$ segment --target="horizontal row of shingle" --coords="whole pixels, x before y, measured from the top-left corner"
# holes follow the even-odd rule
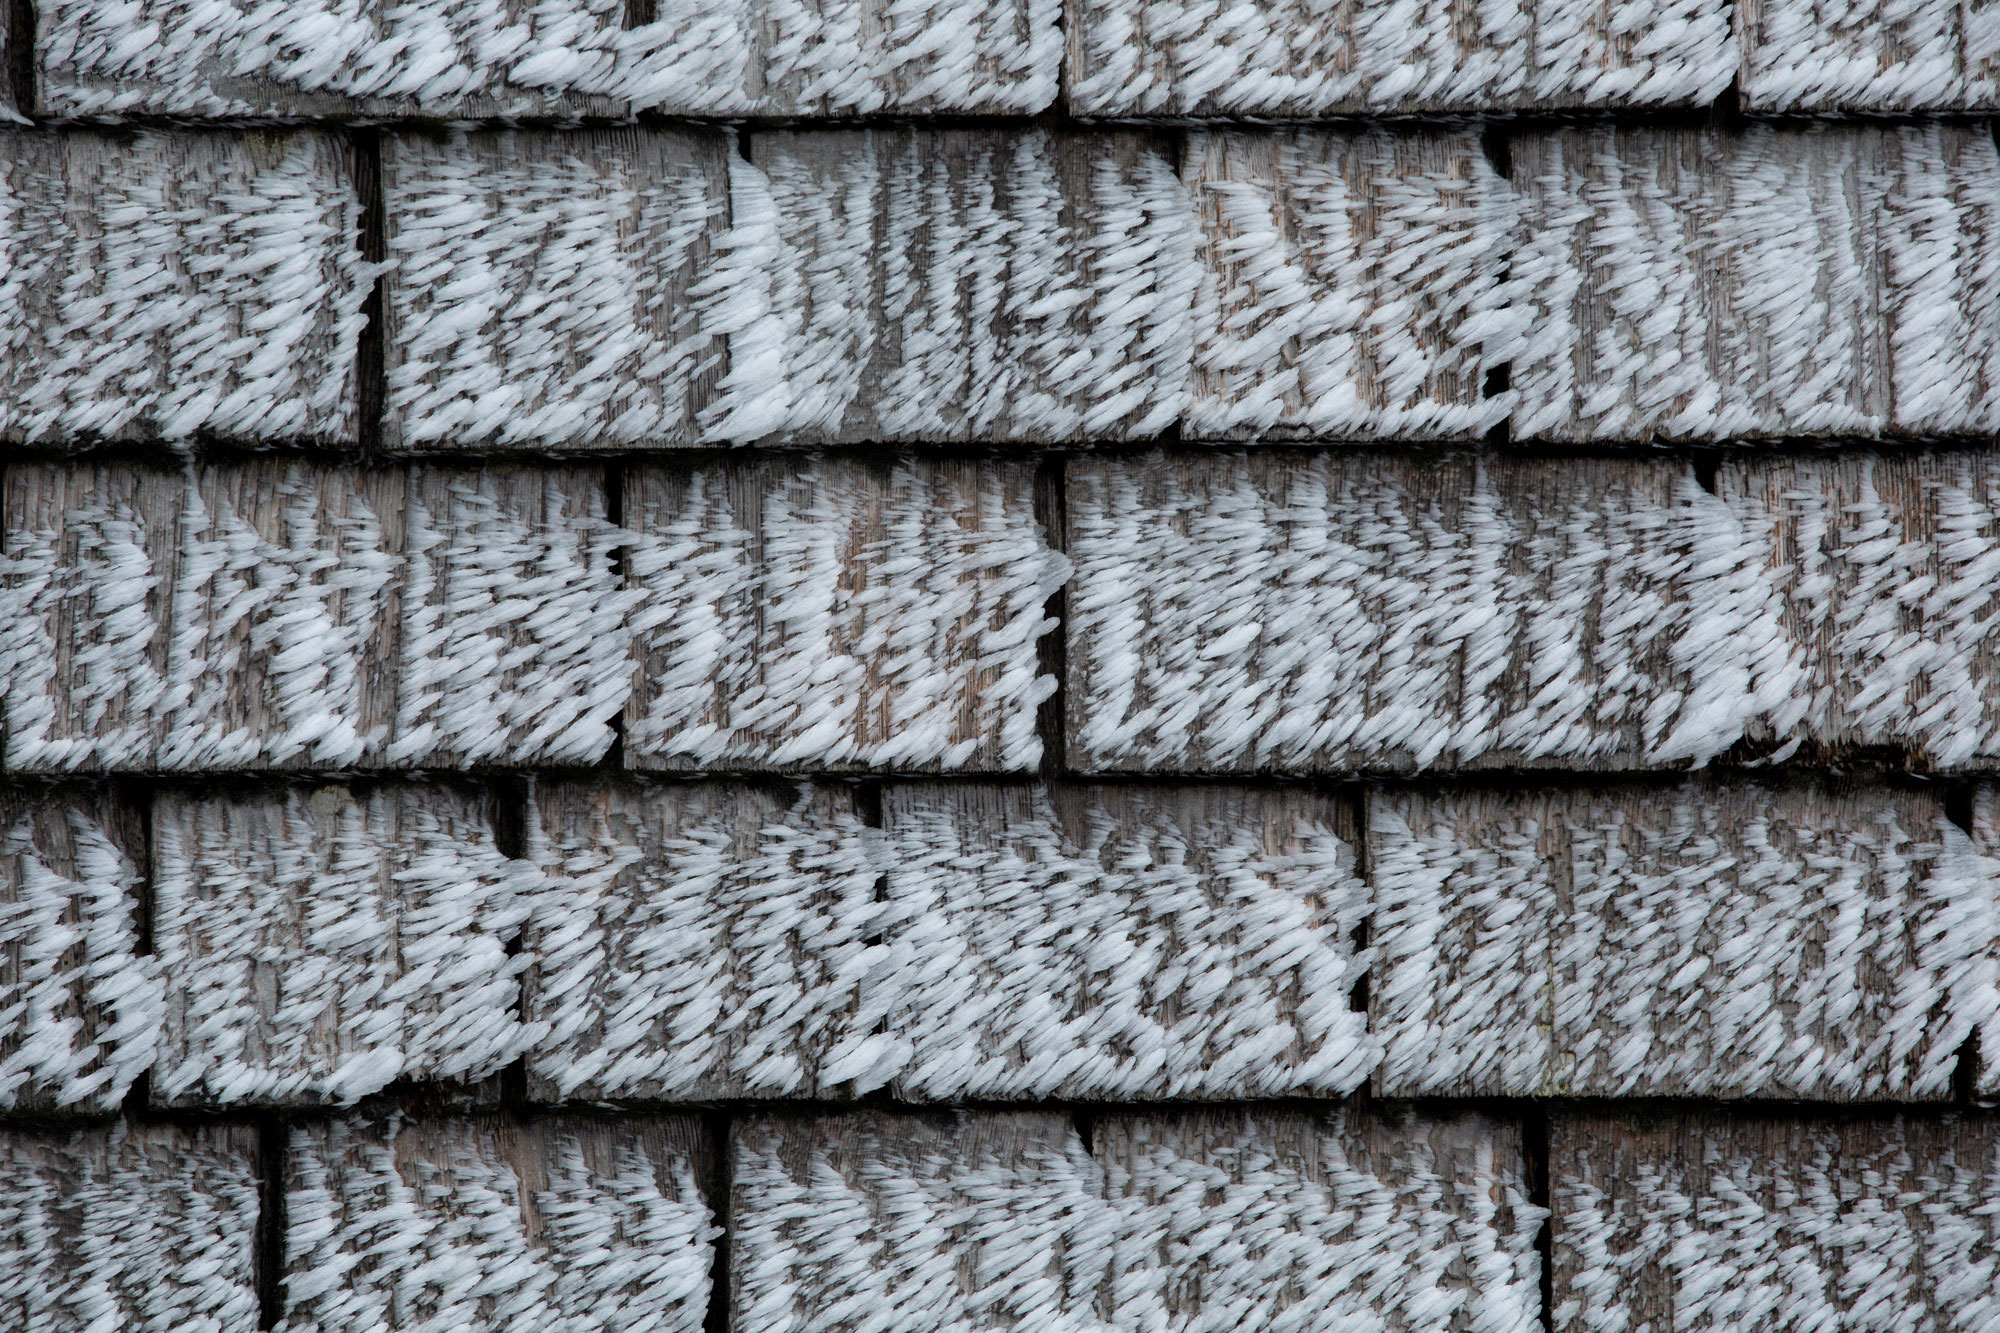
[[[1504,424],[1517,436],[1565,441],[1990,434],[2000,427],[2000,156],[1986,124],[1927,122],[1777,129],[1567,128],[1516,134],[1503,178],[1471,126],[1226,131],[804,130],[746,135],[691,128],[385,135],[380,152],[385,266],[364,262],[358,169],[340,140],[312,132],[0,133],[6,209],[0,212],[0,439],[40,442],[205,438],[353,445],[376,427],[387,451],[623,451],[731,442],[994,441],[1292,438],[1475,439]],[[380,277],[384,396],[379,421],[362,421],[362,307]]]
[[[1770,1118],[1620,1110],[1552,1116],[1543,1206],[1518,1122],[1479,1113],[1381,1108],[1114,1112],[1092,1119],[1088,1141],[1059,1113],[747,1115],[718,1146],[692,1117],[409,1118],[387,1113],[300,1124],[283,1132],[283,1327],[320,1333],[383,1333],[476,1326],[695,1333],[704,1328],[718,1244],[731,1333],[962,1328],[1157,1333],[1252,1327],[1429,1329],[1447,1333],[1592,1333],[1623,1328],[1911,1328],[1970,1333],[1990,1327],[2000,1196],[2000,1130],[1991,1116]],[[259,1134],[246,1128],[143,1126],[58,1135],[0,1129],[0,1321],[18,1329],[247,1332],[258,1328]]]
[[[1473,9],[1443,0],[1326,5],[1308,0],[1257,0],[1227,8],[1194,0],[773,0],[650,0],[289,0],[281,6],[226,0],[170,8],[95,0],[37,0],[32,93],[19,99],[43,116],[616,116],[644,110],[695,116],[1036,113],[1058,101],[1077,114],[1296,114],[1705,106],[1736,83],[1748,108],[1774,111],[1990,108],[2000,104],[2000,26],[1982,4],[1955,0],[1871,0],[1834,6],[1803,0],[1649,0],[1612,6],[1585,0],[1489,0]]]
[[[1068,771],[1340,774],[1501,767],[1619,771],[1818,753],[1892,752],[1919,769],[1984,771],[2000,763],[2000,460],[1992,450],[1737,455],[1704,479],[1685,461],[1446,455],[1409,459],[1363,450],[1184,451],[1097,456],[1049,466],[1064,490],[1059,554],[1037,516],[1033,463],[799,454],[625,468],[508,466],[366,469],[270,458],[170,469],[114,462],[16,464],[6,470],[0,569],[0,712],[6,768],[25,773],[468,768],[596,763],[621,739],[625,767],[677,771],[1030,772],[1044,760],[1037,713],[1059,684],[1043,667],[1043,637],[1060,630]]]
[[[141,887],[133,808],[72,790],[7,796],[0,856],[0,1107],[110,1109],[146,1074],[159,1107],[300,1106],[357,1100],[405,1079],[475,1086],[522,1059],[531,1102],[682,1102],[747,1097],[841,1099],[885,1088],[901,1100],[1163,1100],[1342,1095],[1368,1084],[1385,1096],[1551,1095],[1947,1101],[1961,1075],[1982,1093],[2000,1092],[2000,812],[1990,785],[1975,789],[1961,830],[1936,794],[1800,782],[1368,794],[1364,859],[1353,801],[1324,793],[1232,787],[890,784],[870,812],[848,788],[589,780],[539,783],[520,860],[501,854],[481,793],[423,784],[158,795],[152,803],[149,888]]]

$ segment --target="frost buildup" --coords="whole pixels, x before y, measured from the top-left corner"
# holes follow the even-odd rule
[[[1518,792],[1378,796],[1372,801],[1373,943],[1378,952],[1369,1020],[1386,1049],[1375,1087],[1386,1096],[1506,1095],[1760,1097],[1845,1101],[1947,1099],[1962,1044],[1994,1023],[2000,904],[1989,862],[1932,798],[1892,792],[1850,797],[1818,788],[1702,784],[1537,796]]]
[[[1188,136],[1181,172],[1202,227],[1201,277],[1194,301],[1194,393],[1182,429],[1191,438],[1477,438],[1506,419],[1511,395],[1486,396],[1488,376],[1512,357],[1517,338],[1516,316],[1501,307],[1512,200],[1469,127],[1197,131]]]
[[[1115,1113],[1097,1120],[1093,1139],[1115,1225],[1108,1288],[1115,1329],[1201,1333],[1241,1328],[1439,1330],[1443,1333],[1532,1333],[1541,1328],[1539,1229],[1548,1212],[1531,1201],[1518,1126],[1466,1113],[1425,1116],[1344,1108],[1321,1114],[1282,1110]]]
[[[1135,133],[912,129],[771,132],[751,138],[752,166],[734,171],[732,257],[715,279],[729,297],[731,369],[710,435],[734,440],[771,436],[801,441],[1034,441],[1150,437],[1174,422],[1186,404],[1196,235],[1163,141]]]
[[[1741,86],[1745,107],[1754,111],[1847,111],[1880,112],[1992,109],[2000,104],[2000,12],[1989,5],[1961,0],[1868,0],[1830,5],[1810,0],[1742,0],[1735,8],[1745,59]]]
[[[1788,1333],[1837,1327],[1924,1328],[1967,1333],[1991,1326],[1997,1277],[1994,1197],[2000,1192],[2000,1157],[1990,1116],[1823,1118],[1720,1116],[1682,1112],[1655,1117],[1613,1113],[1559,1116],[1552,1127],[1550,1158],[1553,1229],[1553,1329],[1558,1333],[1595,1333],[1615,1329],[1764,1329]]]
[[[1021,463],[908,460],[888,465],[810,457],[680,470],[634,469],[625,479],[625,521],[631,532],[627,564],[636,606],[630,619],[641,668],[624,724],[626,762],[635,768],[888,769],[960,771],[1030,771],[1041,758],[1035,711],[1055,686],[1038,666],[1036,640],[1056,627],[1044,605],[1068,574],[1067,561],[1049,546],[1033,514],[1032,468]]]
[[[130,114],[220,117],[352,114],[391,117],[617,116],[643,110],[706,116],[741,114],[848,115],[878,112],[1037,112],[1054,100],[1060,51],[1059,0],[943,0],[889,5],[849,0],[654,0],[648,21],[628,25],[628,0],[291,0],[279,7],[247,0],[175,0],[170,4],[107,4],[92,0],[38,0],[37,51],[42,107],[51,114]]]
[[[1521,194],[1518,237],[1511,259],[1511,299],[1525,322],[1525,344],[1513,362],[1514,436],[1559,440],[1719,440],[1733,436],[1991,434],[2000,424],[2000,161],[1984,126],[1923,122],[1903,125],[1838,124],[1742,130],[1592,127],[1525,134],[1511,144],[1513,178]]]
[[[414,452],[520,446],[555,452],[689,443],[712,376],[720,371],[724,343],[701,329],[689,288],[703,272],[712,238],[727,224],[727,138],[718,131],[619,128],[567,131],[493,131],[390,135],[384,143],[382,168],[390,275],[387,284],[385,446]]]
[[[880,929],[894,979],[886,1029],[899,1046],[898,1095],[915,1100],[974,1098],[1149,1100],[1340,1093],[1358,1087],[1375,1063],[1376,1046],[1350,999],[1367,963],[1353,940],[1368,911],[1341,809],[1317,797],[1216,788],[1064,788],[1055,806],[1042,790],[941,785],[893,786],[884,795],[887,903]]]
[[[0,1132],[0,1327],[32,1333],[80,1333],[113,1328],[131,1333],[255,1333],[261,1323],[255,1268],[259,1191],[256,1132],[243,1126],[117,1125],[62,1134],[16,1129]]]
[[[1076,113],[1109,115],[1214,114],[1305,116],[1345,113],[1445,111],[1485,112],[1532,108],[1706,106],[1728,87],[1738,63],[1729,5],[1722,0],[1646,0],[1609,6],[1598,0],[1489,0],[1474,6],[1435,0],[1414,3],[1329,5],[1307,0],[1260,0],[1228,6],[1190,4],[1183,0],[1069,0],[1068,106]]]
[[[46,794],[10,793],[0,799],[0,1109],[113,1111],[152,1061],[161,1018],[161,990],[153,960],[139,955],[139,872],[129,851],[137,828],[133,813],[107,798],[71,789],[55,789]]]
[[[42,443],[223,437],[240,441],[352,445],[357,439],[355,360],[372,273],[360,254],[361,211],[345,149],[331,136],[307,132],[99,133],[0,129],[0,432],[0,440]]]
[[[471,1081],[496,1073],[521,1054],[533,1034],[517,1017],[518,975],[528,960],[509,956],[508,943],[522,930],[541,879],[530,867],[497,852],[479,800],[446,788],[395,784],[358,796],[339,786],[238,797],[163,794],[154,819],[154,944],[167,987],[166,1019],[152,1091],[161,1103],[206,1105],[350,1103],[399,1079]]]
[[[697,1122],[654,1118],[416,1121],[392,1115],[300,1124],[290,1132],[285,1205],[285,1296],[287,1333],[376,1333],[380,1330],[491,1328],[593,1333],[700,1333],[706,1316],[716,1227],[698,1185]]]
[[[807,1327],[827,1333],[858,1333],[871,1329],[982,1329],[1045,1333],[1111,1333],[1095,1312],[1106,1297],[1105,1263],[1115,1232],[1099,1193],[1098,1174],[1066,1115],[1033,1113],[917,1117],[861,1113],[808,1119],[753,1117],[741,1122],[732,1139],[730,1327],[738,1333],[783,1333]]]

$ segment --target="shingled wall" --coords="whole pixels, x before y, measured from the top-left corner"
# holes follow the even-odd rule
[[[969,1333],[1987,1331],[2000,1325],[2000,152],[2000,8],[1970,0],[1477,0],[11,0],[1,72],[0,345],[0,1333]]]

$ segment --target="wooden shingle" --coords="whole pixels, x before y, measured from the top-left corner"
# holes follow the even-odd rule
[[[1745,108],[1755,112],[1889,112],[1979,110],[2000,106],[2000,22],[1991,7],[1976,0],[1917,0],[1916,4],[1869,0],[1831,5],[1808,0],[1734,0],[1735,21],[1742,49],[1741,91]]]

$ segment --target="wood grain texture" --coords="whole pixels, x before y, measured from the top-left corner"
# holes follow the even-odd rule
[[[26,772],[344,767],[378,758],[392,718],[404,478],[400,473],[331,468],[279,458],[172,469],[115,463],[15,465],[6,471],[0,633],[7,766]]]
[[[1040,761],[1035,710],[1055,684],[1038,670],[1035,640],[1055,626],[1042,612],[1068,571],[1034,520],[1031,467],[1023,463],[906,459],[891,464],[807,456],[684,468],[636,467],[623,480],[638,675],[625,716],[624,762],[637,769],[1023,771]]]
[[[1994,1120],[1989,1115],[1829,1118],[1624,1110],[1558,1114],[1551,1127],[1550,1170],[1553,1211],[1553,1328],[1561,1333],[1611,1328],[1764,1329],[1785,1333],[1832,1327],[1977,1329],[1989,1320],[1995,1271],[1994,1201],[2000,1175]]]
[[[1531,1202],[1519,1124],[1463,1111],[1362,1110],[1350,1106],[1324,1111],[1276,1108],[1125,1112],[1104,1116],[1093,1127],[1093,1147],[1117,1221],[1100,1308],[1110,1327],[1171,1330],[1176,1333],[1237,1327],[1426,1329],[1526,1333],[1540,1327],[1538,1233],[1546,1211]]]
[[[298,1333],[356,1333],[443,1328],[657,1329],[662,1333],[697,1333],[706,1315],[715,1231],[703,1192],[705,1136],[698,1120],[672,1117],[411,1119],[387,1113],[296,1125],[291,1130],[286,1169],[285,1327]]]
[[[1558,440],[1712,440],[1737,436],[1988,434],[2000,423],[1993,307],[2000,272],[1994,209],[2000,201],[2000,157],[1983,129],[1925,122],[1906,125],[1835,124],[1743,130],[1602,127],[1529,133],[1512,142],[1512,178],[1522,199],[1511,273],[1512,302],[1526,321],[1526,342],[1513,363],[1514,434]]]
[[[1224,114],[1273,116],[1706,105],[1728,86],[1738,64],[1728,5],[1715,0],[1658,0],[1616,6],[1599,0],[1524,0],[1474,5],[1438,0],[1388,9],[1357,3],[1327,5],[1291,0],[1266,0],[1225,9],[1177,0],[1068,0],[1067,104],[1074,113],[1107,115]]]
[[[102,1113],[116,1108],[151,1061],[158,1033],[160,990],[153,962],[140,954],[140,868],[144,838],[138,811],[106,791],[68,788],[0,790],[0,1109]]]
[[[891,1040],[875,1035],[884,1006],[869,993],[887,967],[868,964],[883,909],[876,901],[877,865],[846,789],[731,783],[671,784],[576,781],[538,783],[533,853],[549,878],[549,890],[523,941],[534,962],[524,980],[523,1019],[541,1033],[528,1057],[528,1094],[537,1100],[596,1099],[688,1100],[727,1097],[841,1098],[854,1078],[879,1087],[886,1076],[868,1077]]]
[[[259,1202],[256,1131],[245,1126],[114,1125],[66,1132],[0,1129],[0,1326],[37,1333],[89,1333],[108,1327],[139,1333],[252,1333],[260,1327],[255,1262]]]
[[[1732,460],[1717,468],[1715,488],[1755,548],[1764,551],[1769,577],[1783,600],[1799,722],[1752,729],[1766,743],[1800,735],[1837,750],[1890,749],[1919,769],[1991,768],[2000,755],[2000,626],[1992,568],[2000,542],[2000,472],[1986,451],[1931,450],[1920,453],[1847,452]]]
[[[123,7],[78,0],[37,0],[40,110],[49,115],[301,116],[430,117],[460,119],[583,115],[615,117],[647,110],[679,115],[850,115],[877,112],[1037,112],[1054,100],[1059,42],[1056,0],[948,0],[894,5],[875,0],[725,0],[721,3],[659,0],[638,11],[623,0],[291,0],[279,11],[244,0]]]
[[[1754,712],[1758,700],[1711,697],[1743,681],[1703,682],[1701,654],[1680,649],[1689,617],[1705,611],[1722,644],[1743,642],[1735,616],[1757,610],[1688,577],[1688,544],[1706,496],[1682,467],[1657,461],[1564,459],[1558,463],[1456,456],[1406,461],[1372,453],[1154,454],[1073,462],[1068,471],[1066,549],[1075,563],[1067,621],[1067,759],[1083,771],[1348,771],[1490,766],[1628,768],[1721,748],[1708,733],[1718,713]]]
[[[384,138],[382,172],[389,270],[385,299],[386,400],[381,443],[386,449],[430,452],[499,447],[566,452],[688,445],[726,358],[723,339],[702,327],[692,289],[705,272],[712,244],[727,226],[730,143],[720,131],[625,127],[568,131],[401,132]]]
[[[517,1013],[519,975],[526,964],[507,947],[524,925],[541,880],[527,864],[506,859],[496,848],[482,797],[450,787],[398,784],[358,793],[344,786],[284,788],[234,796],[168,792],[156,798],[153,820],[153,943],[167,996],[152,1096],[165,1105],[305,1105],[352,1102],[404,1078],[463,1084],[495,1074],[522,1053],[531,1035]]]
[[[739,1121],[731,1140],[730,1328],[737,1333],[768,1333],[802,1327],[833,1333],[869,1328],[1026,1330],[1086,1326],[1103,1276],[1104,1218],[1095,1169],[1065,1114],[987,1112],[929,1116],[870,1112],[802,1119],[760,1115]]]
[[[897,1095],[907,1100],[1006,1099],[1164,1100],[1325,1094],[1350,1091],[1365,1078],[1378,1052],[1352,996],[1367,963],[1353,943],[1369,909],[1355,861],[1353,811],[1346,802],[1312,793],[1220,787],[1033,787],[935,783],[890,785],[882,794],[886,903],[878,930],[893,969],[880,985],[885,1031],[898,1048]]]
[[[1975,1058],[1962,1072],[1971,1076],[1975,1095],[1985,1104],[2000,1095],[2000,987],[1992,959],[1998,951],[1991,949],[1979,963],[1967,969],[1958,980],[1965,996],[1961,1004],[1977,1018]],[[1972,787],[1968,831],[1980,858],[1978,865],[1990,884],[2000,884],[2000,790],[1991,782],[1979,782]],[[1995,890],[1989,900],[1987,917],[1970,910],[1950,926],[1969,932],[1974,941],[2000,939],[2000,890]]]
[[[391,766],[462,768],[485,764],[589,763],[602,758],[612,746],[613,726],[631,691],[630,616],[638,600],[617,567],[615,555],[626,535],[608,521],[605,476],[599,468],[493,465],[471,468],[420,466],[410,471],[393,736],[383,755]]]
[[[2000,935],[2000,882],[1930,794],[1698,781],[1665,788],[1379,794],[1371,798],[1371,882],[1375,897],[1370,1022],[1385,1051],[1374,1085],[1382,1096],[1784,1097],[1820,1101],[1949,1099],[1960,1047],[1992,1018],[2000,998],[1987,976]]]
[[[1735,19],[1742,48],[1741,88],[1745,107],[1755,111],[1869,112],[1991,109],[2000,105],[2000,14],[1987,0],[1926,0],[1913,4],[1892,4],[1877,0],[1736,0]]]
[[[1197,208],[1203,235],[1201,282],[1195,297],[1193,399],[1182,427],[1188,438],[1477,438],[1505,419],[1511,399],[1485,396],[1487,375],[1509,360],[1517,339],[1500,301],[1512,211],[1504,183],[1488,164],[1474,129],[1443,127],[1192,131],[1183,154],[1182,178]]]
[[[358,437],[355,362],[369,275],[359,253],[360,207],[345,147],[329,136],[304,132],[254,131],[98,133],[0,128],[0,254],[8,279],[0,294],[0,441],[46,443],[211,438],[263,443],[353,444]]]
[[[746,146],[756,169],[737,173],[733,217],[775,249],[742,283],[767,285],[770,313],[733,339],[723,436],[812,442],[1145,439],[1170,426],[1186,405],[1195,229],[1165,139],[1139,132],[908,128],[786,131],[753,135]]]

